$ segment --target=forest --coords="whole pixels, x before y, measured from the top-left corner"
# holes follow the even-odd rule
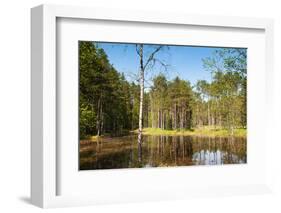
[[[210,73],[212,77],[210,81],[200,80],[193,84],[179,76],[172,79],[167,78],[166,73],[158,73],[153,77],[150,88],[144,88],[145,72],[146,66],[152,67],[157,62],[155,57],[161,49],[162,46],[153,46],[154,51],[148,53],[144,52],[147,45],[141,44],[136,44],[136,49],[140,64],[140,78],[135,82],[128,81],[122,70],[117,70],[109,60],[105,51],[94,42],[88,41],[79,41],[79,126],[80,140],[94,136],[108,135],[112,137],[123,136],[133,133],[144,134],[147,132],[160,132],[161,134],[167,132],[195,132],[201,129],[210,129],[214,131],[224,130],[229,135],[235,135],[236,130],[246,130],[247,122],[247,50],[240,48],[226,48],[214,49],[213,53],[210,57],[202,58],[202,65],[206,72]]]

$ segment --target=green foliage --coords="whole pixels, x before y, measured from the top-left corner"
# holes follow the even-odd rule
[[[145,92],[143,102],[143,125],[146,129],[146,133],[153,131],[166,133],[179,132],[187,134],[194,134],[193,128],[196,133],[222,135],[232,135],[243,134],[247,124],[246,102],[247,88],[247,55],[245,49],[241,49],[225,48],[227,49],[215,50],[213,56],[203,59],[203,64],[206,70],[212,73],[212,80],[208,82],[204,80],[199,80],[196,85],[191,86],[189,82],[178,77],[170,81],[162,74],[154,76],[151,88]],[[96,135],[108,134],[112,136],[117,136],[125,134],[130,130],[134,130],[138,128],[139,111],[140,103],[140,86],[127,81],[122,73],[118,72],[110,63],[104,50],[97,47],[94,42],[79,41],[79,88],[80,138]],[[204,127],[212,127],[212,130],[206,128]]]
[[[95,111],[90,109],[89,109],[87,105],[81,104],[80,107],[80,117],[79,121],[80,129],[80,138],[84,138],[87,135],[91,135],[94,131],[95,133],[96,125],[96,118]]]
[[[100,135],[104,133],[109,133],[115,135],[119,135],[123,134],[123,131],[131,127],[131,109],[130,84],[125,80],[124,75],[117,72],[109,62],[103,49],[100,49],[95,46],[93,42],[79,41],[79,54],[80,92],[79,100],[80,110],[80,137],[82,138],[91,135]]]
[[[241,127],[245,128],[247,124],[246,121],[246,113],[247,73],[247,58],[246,49],[242,49],[226,48],[227,49],[216,50],[213,56],[202,60],[207,71],[211,71],[214,80],[208,85],[206,83],[198,82],[198,92],[208,98],[203,98],[203,104],[208,106],[209,117],[212,116],[213,124],[217,124],[226,128],[233,134],[234,129]],[[210,126],[210,117],[208,123]],[[214,121],[218,119],[218,122]]]

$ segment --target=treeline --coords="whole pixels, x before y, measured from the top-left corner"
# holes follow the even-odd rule
[[[203,59],[203,64],[206,70],[212,73],[212,81],[209,83],[203,80],[198,81],[195,87],[196,88],[193,108],[193,126],[200,126],[207,125],[215,127],[227,128],[232,135],[235,128],[247,128],[247,49],[229,48],[224,49],[215,50],[213,56],[205,59]]]
[[[149,114],[149,119],[148,126],[153,128],[170,129],[190,129],[192,126],[192,111],[193,93],[192,88],[189,82],[182,80],[178,77],[171,81],[167,81],[163,75],[159,75],[153,79],[153,85],[151,91],[147,94],[149,94],[149,103],[148,108],[150,109]]]
[[[106,132],[110,132],[116,134],[122,133],[124,129],[128,131],[131,127],[131,97],[129,91],[131,91],[131,86],[125,79],[124,75],[119,74],[109,62],[104,50],[98,48],[91,42],[83,42],[79,42],[79,69],[80,77],[79,84],[80,91],[79,89],[80,129],[80,137],[84,137],[90,135],[100,135]]]
[[[193,86],[188,82],[177,77],[169,82],[164,75],[159,75],[154,77],[151,88],[144,93],[143,108],[143,128],[148,127],[166,129],[189,129],[202,127],[208,125],[217,128],[227,128],[231,132],[235,128],[246,127],[246,52],[239,49],[221,49],[223,50],[214,52],[214,58],[208,58],[203,61],[205,68],[211,72],[213,77],[211,82],[203,81],[199,81]],[[80,107],[80,137],[83,138],[92,135],[108,134],[115,136],[126,134],[131,130],[137,129],[138,125],[140,101],[140,85],[126,81],[124,75],[119,73],[110,63],[104,50],[98,47],[92,42],[81,41],[79,44],[79,59],[80,87],[79,105]],[[213,59],[218,55],[220,56],[220,62]]]

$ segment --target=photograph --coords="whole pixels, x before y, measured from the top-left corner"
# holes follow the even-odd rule
[[[78,41],[78,47],[79,95],[78,99],[79,105],[79,170],[92,170],[191,166],[212,165],[247,164],[247,48],[229,47],[193,46],[185,45],[137,43],[125,43],[97,41]]]

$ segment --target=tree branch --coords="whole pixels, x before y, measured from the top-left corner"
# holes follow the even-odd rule
[[[135,46],[137,54],[140,56],[141,56],[140,53],[139,49],[138,48],[138,44],[135,45]]]
[[[154,60],[154,55],[158,52],[160,51],[163,46],[160,46],[157,48],[151,53],[144,66],[144,70],[145,70],[147,66],[150,62]]]

